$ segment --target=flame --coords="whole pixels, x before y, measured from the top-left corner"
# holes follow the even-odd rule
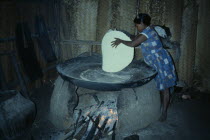
[[[114,114],[113,109],[109,109],[109,112],[112,114]]]
[[[100,122],[98,126],[101,127],[106,117],[105,115],[102,115],[100,119]]]
[[[100,116],[100,120],[98,126],[99,127],[100,127],[105,123],[103,122],[107,119],[106,118],[108,119],[105,125],[106,125],[106,128],[110,127],[108,128],[111,130],[115,122],[118,121],[118,117],[117,110],[115,108],[111,108],[106,106],[102,106],[101,105],[100,110],[95,107],[93,107],[86,111],[83,116],[89,118],[88,116],[91,114],[94,121],[96,119],[99,114]]]
[[[102,115],[104,116],[101,116],[101,121],[104,121],[106,117],[107,116]]]
[[[107,122],[108,126],[109,125],[113,122],[113,119],[109,119]]]

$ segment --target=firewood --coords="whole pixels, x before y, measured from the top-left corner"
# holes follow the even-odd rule
[[[75,140],[79,140],[82,139],[82,138],[87,130],[89,122],[87,123],[85,123],[83,127],[81,129],[74,137]]]
[[[91,129],[87,137],[86,136],[86,140],[92,140],[96,131],[100,121],[100,117],[101,118],[99,114],[94,122],[93,120],[93,124]]]
[[[110,118],[106,118],[103,123],[99,130],[98,131],[94,138],[94,140],[98,140],[102,137],[103,133],[104,130],[107,123],[109,119]]]
[[[116,120],[113,126],[113,127],[112,140],[115,140],[115,133],[117,121]]]

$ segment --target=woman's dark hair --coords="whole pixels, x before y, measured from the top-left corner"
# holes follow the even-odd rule
[[[135,17],[134,22],[134,23],[139,24],[141,24],[141,22],[144,22],[142,23],[148,26],[150,25],[151,17],[147,14],[143,13],[139,13],[141,14],[137,14],[139,15]]]

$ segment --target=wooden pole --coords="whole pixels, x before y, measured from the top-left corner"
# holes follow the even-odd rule
[[[24,81],[22,73],[20,72],[20,68],[18,63],[17,62],[17,58],[16,60],[17,56],[16,58],[16,53],[11,53],[11,55],[10,55],[12,59],[12,62],[15,68],[15,71],[17,75],[17,77],[19,81],[21,89],[22,89],[22,93],[25,98],[29,99],[29,96],[25,81]]]
[[[63,44],[79,44],[92,45],[101,45],[101,42],[97,41],[83,40],[64,40],[60,42]]]
[[[0,87],[1,89],[6,90],[7,88],[7,86],[5,78],[3,71],[2,65],[0,63]],[[0,61],[1,63],[1,59],[0,57]]]

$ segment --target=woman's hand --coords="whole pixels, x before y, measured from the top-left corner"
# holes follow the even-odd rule
[[[122,40],[118,38],[115,38],[115,41],[110,42],[113,43],[110,45],[114,48],[116,48],[121,42],[122,44]]]

